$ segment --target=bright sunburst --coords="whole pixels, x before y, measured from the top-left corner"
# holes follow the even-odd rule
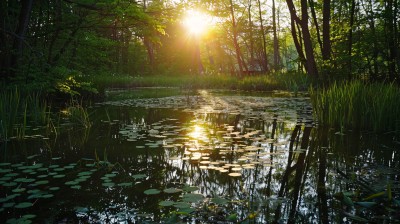
[[[183,22],[185,26],[191,34],[198,35],[200,35],[204,33],[208,28],[210,24],[210,17],[198,11],[194,10],[188,10],[184,19]]]

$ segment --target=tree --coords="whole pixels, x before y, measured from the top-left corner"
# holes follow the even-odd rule
[[[298,17],[296,9],[292,0],[286,0],[289,10],[291,19],[292,27],[292,35],[295,42],[298,53],[303,62],[307,72],[309,75],[315,78],[318,78],[318,71],[316,63],[314,54],[314,50],[312,44],[310,31],[308,25],[308,18],[309,20],[308,11],[307,0],[301,0],[301,19]],[[303,51],[300,45],[295,29],[294,30],[295,25],[293,24],[297,24],[301,27],[302,40],[304,44],[305,59],[304,56]]]

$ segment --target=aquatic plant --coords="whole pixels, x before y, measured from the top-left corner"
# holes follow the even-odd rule
[[[10,137],[14,137],[19,139],[23,139],[29,126],[47,126],[51,122],[50,113],[50,107],[45,100],[41,99],[40,93],[22,94],[17,88],[12,91],[2,91],[0,94],[0,139],[5,140],[9,139]]]
[[[83,101],[79,102],[76,100],[72,99],[68,105],[65,110],[61,111],[69,120],[69,121],[73,123],[84,127],[85,128],[90,128],[92,124],[90,119],[90,115],[87,108],[83,105]]]
[[[111,75],[107,77],[105,76],[94,77],[95,80],[90,80],[102,88],[103,89],[109,87],[115,88],[122,87],[178,87],[184,89],[221,89],[244,90],[248,91],[252,90],[263,91],[279,90],[302,91],[307,90],[310,82],[309,78],[303,74],[294,74],[282,74],[260,75],[246,76],[241,78],[225,74],[217,74],[195,75],[186,74],[174,75],[154,75],[130,77],[128,76],[115,76]],[[294,90],[293,87],[297,87]]]
[[[310,89],[311,96],[315,117],[321,125],[331,126],[339,128],[369,129],[377,132],[388,131],[400,131],[400,119],[398,115],[400,112],[400,89],[393,84],[374,83],[370,84],[359,81],[351,81],[353,82],[336,83],[325,89]]]

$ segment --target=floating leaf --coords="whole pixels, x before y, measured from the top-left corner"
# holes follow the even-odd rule
[[[189,215],[191,213],[196,211],[196,209],[192,208],[188,207],[190,208],[179,208],[178,213],[184,215]]]
[[[35,184],[38,185],[44,185],[49,183],[49,181],[45,180],[41,180],[43,181],[36,181]]]
[[[118,186],[123,187],[130,187],[134,184],[131,182],[126,182],[124,183],[119,183]]]
[[[10,182],[2,184],[2,186],[7,187],[17,186],[16,185],[18,184],[15,182]]]
[[[191,205],[185,202],[176,202],[173,206],[177,208],[181,208],[181,209],[185,208],[189,208],[190,206]]]
[[[102,186],[107,187],[111,187],[115,186],[115,183],[113,182],[105,182],[107,183],[103,183]]]
[[[107,174],[103,177],[111,178],[109,177],[114,177],[117,175],[114,173],[110,173],[112,174]]]
[[[162,201],[158,203],[160,204],[159,205],[164,207],[168,207],[173,205],[176,203],[173,201]]]
[[[199,188],[195,186],[187,186],[183,187],[183,190],[189,192],[191,192],[199,190]]]
[[[0,173],[7,173],[13,171],[10,169],[0,169]]]
[[[237,177],[241,176],[241,173],[234,172],[232,173],[227,174],[232,177]]]
[[[147,189],[149,190],[145,190],[144,193],[147,195],[155,195],[160,193],[161,191],[157,189]]]
[[[181,199],[185,202],[188,202],[195,203],[200,201],[204,199],[204,196],[201,194],[195,194],[190,193],[183,195],[183,199]]]
[[[75,185],[71,186],[72,189],[76,189],[77,190],[81,189],[81,186],[79,185]]]
[[[78,176],[85,176],[90,175],[93,173],[90,171],[84,171],[86,172],[82,172],[78,173]]]
[[[40,197],[43,198],[50,198],[55,196],[52,194],[44,194]],[[72,187],[71,186],[71,188],[72,188]]]
[[[29,202],[24,202],[20,203],[16,205],[15,204],[15,208],[22,208],[20,209],[24,208],[27,208],[33,206],[33,203]]]
[[[35,179],[29,178],[18,178],[13,181],[18,182],[29,183],[35,181]]]
[[[141,174],[138,174],[131,176],[135,179],[142,179],[147,177],[147,175]]]
[[[8,202],[10,203],[5,203],[3,204],[3,208],[10,208],[14,206],[16,204],[13,202]]]
[[[228,203],[229,201],[229,200],[222,198],[216,197],[218,198],[212,198],[211,201],[216,204],[220,205],[224,205]]]
[[[69,181],[64,183],[66,184],[64,185],[76,185],[79,183],[75,181]]]
[[[9,173],[3,176],[7,177],[14,177],[20,175],[17,173]]]
[[[24,215],[20,218],[27,219],[31,219],[36,217],[36,215],[32,214],[28,214]]]
[[[11,191],[14,193],[18,193],[23,192],[27,189],[23,188],[18,188]]]
[[[172,188],[167,188],[169,189],[164,189],[164,192],[167,193],[172,194],[170,193],[175,193],[182,192],[182,189]]]

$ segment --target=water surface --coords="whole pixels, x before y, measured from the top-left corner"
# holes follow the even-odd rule
[[[0,210],[1,222],[63,223],[67,222],[96,223],[206,223],[228,223],[232,221],[247,223],[327,223],[399,221],[399,158],[397,137],[390,134],[357,133],[350,130],[339,131],[332,129],[320,128],[313,122],[310,101],[307,96],[295,97],[287,93],[277,92],[252,94],[233,92],[203,90],[184,92],[178,89],[135,89],[129,90],[108,91],[107,101],[93,105],[90,111],[93,124],[90,130],[67,125],[57,135],[40,133],[21,142],[12,141],[2,144],[2,154],[0,168]]]

